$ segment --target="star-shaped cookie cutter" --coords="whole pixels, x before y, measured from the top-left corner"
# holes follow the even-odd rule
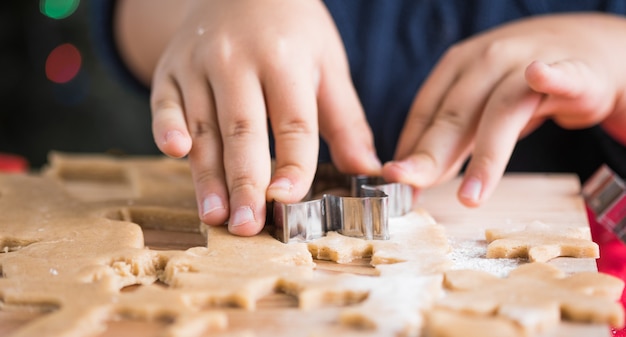
[[[351,176],[340,174],[332,166],[320,165],[308,197],[304,201],[295,203],[285,203],[274,201],[271,207],[271,217],[273,221],[273,236],[284,243],[297,242],[307,242],[320,237],[331,231],[336,231],[344,235],[359,238],[385,240],[389,239],[388,221],[389,217],[401,216],[407,213],[412,209],[414,192],[411,186],[399,183],[386,183],[381,177],[363,176]],[[327,191],[320,197],[315,197],[321,191]]]

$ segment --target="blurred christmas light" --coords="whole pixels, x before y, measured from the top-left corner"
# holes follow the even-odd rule
[[[63,19],[73,14],[77,8],[81,0],[40,0],[40,12],[45,15],[51,18],[56,19]]]
[[[51,81],[57,83],[65,83],[73,79],[79,71],[82,63],[82,58],[78,49],[72,43],[66,43],[58,46],[51,51],[46,60],[45,67],[46,76]]]
[[[23,173],[27,171],[29,166],[28,162],[25,158],[18,155],[8,153],[4,153],[0,152],[0,172],[7,173]]]

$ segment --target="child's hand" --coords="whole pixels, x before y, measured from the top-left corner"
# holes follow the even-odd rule
[[[309,189],[317,165],[319,132],[329,144],[334,162],[343,172],[379,174],[380,166],[374,153],[372,135],[351,82],[343,47],[335,27],[322,2],[317,0],[200,0],[193,3],[161,57],[153,77],[151,104],[153,115],[153,131],[156,143],[163,152],[174,157],[189,156],[201,217],[205,223],[216,225],[229,221],[229,231],[241,235],[254,235],[262,229],[265,219],[265,200],[299,201]],[[276,173],[271,177],[268,138],[268,122],[276,139]]]
[[[538,127],[545,119],[550,118],[564,128],[586,128],[601,122],[609,133],[626,144],[626,44],[622,42],[626,33],[626,20],[619,17],[589,14],[572,14],[531,18],[497,28],[458,44],[448,51],[433,71],[415,98],[397,148],[396,161],[387,163],[382,171],[386,180],[406,182],[419,187],[426,187],[455,176],[467,158],[471,155],[458,195],[461,202],[469,206],[477,206],[487,199],[500,179],[518,139]]]

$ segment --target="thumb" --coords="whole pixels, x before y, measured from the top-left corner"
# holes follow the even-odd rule
[[[538,116],[551,117],[561,126],[567,128],[576,128],[587,127],[598,122],[603,114],[610,110],[610,105],[612,101],[609,96],[610,92],[607,87],[607,82],[591,69],[588,64],[579,60],[565,60],[549,64],[535,60],[526,68],[525,77],[528,85],[532,90],[547,96],[538,109]]]
[[[340,69],[331,69],[323,67],[320,76],[320,82],[318,92],[319,120],[320,133],[329,146],[333,162],[339,170],[345,173],[357,174],[380,175],[382,166],[376,154],[372,133],[353,85],[346,65]]]
[[[525,75],[526,80],[530,88],[537,92],[550,95],[561,96],[565,98],[574,98],[580,95],[586,87],[584,80],[590,76],[590,71],[586,65],[578,61],[565,60],[553,64],[549,64],[539,61],[534,61],[526,68]]]

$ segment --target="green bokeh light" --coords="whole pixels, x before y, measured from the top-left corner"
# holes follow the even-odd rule
[[[41,13],[51,18],[56,19],[63,19],[69,16],[74,13],[77,8],[79,4],[80,0],[40,0],[40,9]]]

